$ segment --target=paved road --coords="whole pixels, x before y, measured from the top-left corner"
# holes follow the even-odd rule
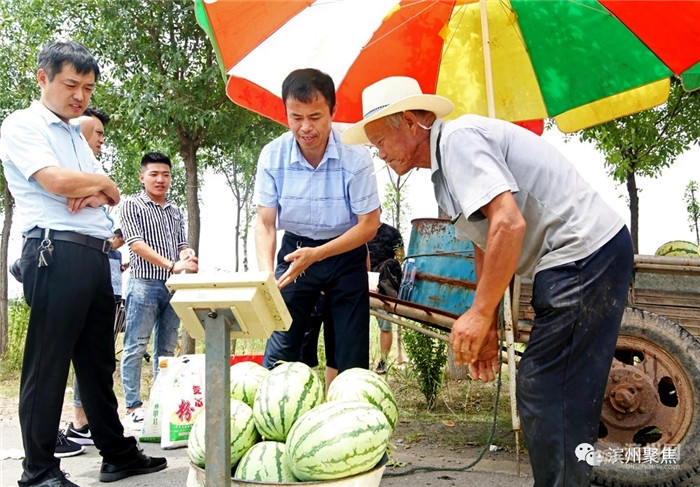
[[[528,466],[523,465],[525,476],[520,478],[516,476],[516,465],[512,454],[494,454],[481,461],[474,470],[467,472],[417,472],[407,476],[392,476],[393,471],[397,473],[407,469],[419,466],[456,466],[460,460],[466,464],[470,458],[457,458],[454,452],[439,456],[435,459],[434,451],[422,450],[420,446],[416,445],[409,450],[399,450],[393,456],[397,461],[405,463],[405,466],[387,470],[379,487],[407,487],[424,485],[444,487],[474,485],[486,487],[509,487],[532,486],[532,480]],[[177,487],[185,485],[189,470],[189,461],[184,448],[173,450],[162,450],[158,444],[142,443],[145,453],[157,456],[165,456],[168,460],[168,468],[155,474],[132,477],[108,485],[121,486]],[[98,475],[101,458],[94,447],[87,447],[86,453],[74,457],[62,459],[61,468],[70,474],[70,480],[83,487],[107,485],[99,482]],[[17,424],[0,422],[0,453],[4,454],[15,451],[21,451],[21,438]],[[1,467],[0,487],[14,486],[22,471],[20,459],[3,459]]]
[[[475,447],[462,449],[441,449],[425,444],[417,443],[409,446],[398,445],[398,449],[392,456],[392,461],[404,464],[394,468],[388,465],[379,487],[461,487],[472,485],[483,487],[529,487],[534,484],[526,457],[521,460],[519,476],[514,453],[501,451],[487,454],[474,468],[464,472],[446,471],[429,472],[417,470],[406,476],[394,475],[418,467],[448,467],[453,468],[468,464],[481,450]],[[189,462],[185,448],[173,450],[162,450],[159,444],[143,443],[142,447],[147,454],[154,456],[165,456],[168,460],[168,468],[155,474],[133,477],[113,483],[114,487],[124,486],[175,487],[185,486],[189,471]],[[94,447],[87,447],[86,453],[62,460],[61,468],[70,474],[70,480],[83,487],[106,485],[99,482],[98,475],[101,459]],[[17,422],[0,419],[0,459],[8,452],[21,451],[21,439]],[[22,471],[20,459],[1,459],[0,464],[0,487],[14,486]],[[700,486],[700,473],[678,486],[689,487]],[[370,487],[359,485],[352,487]]]

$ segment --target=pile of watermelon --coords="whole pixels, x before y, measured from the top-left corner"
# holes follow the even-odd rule
[[[338,375],[329,388],[328,397],[324,402],[323,384],[312,369],[300,362],[283,363],[270,371],[253,362],[241,362],[231,366],[231,463],[234,468],[233,478],[252,481],[290,483],[300,481],[331,480],[363,473],[375,467],[384,454],[398,419],[398,408],[391,390],[383,379],[369,370],[356,368],[345,371]],[[190,434],[188,454],[194,464],[204,468],[205,458],[205,414],[203,410],[196,419]]]

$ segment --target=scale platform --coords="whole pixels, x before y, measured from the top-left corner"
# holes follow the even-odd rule
[[[206,373],[205,406],[207,411],[205,428],[206,468],[206,487],[221,487],[231,484],[230,437],[230,422],[224,418],[230,418],[230,343],[232,338],[269,338],[273,331],[287,331],[293,321],[271,272],[245,272],[231,274],[217,273],[175,274],[168,279],[166,286],[173,294],[170,302],[192,338],[205,340],[205,359]]]
[[[287,331],[292,320],[277,286],[273,274],[268,272],[245,272],[232,274],[218,273],[174,274],[166,281],[166,287],[174,294],[170,303],[182,321],[190,336],[196,339],[204,339],[206,323],[213,314],[224,317],[230,327],[231,338],[268,338],[273,331]]]

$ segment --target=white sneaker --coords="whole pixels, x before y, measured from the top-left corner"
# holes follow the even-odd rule
[[[144,409],[145,408],[139,407],[128,413],[127,414],[122,422],[124,426],[132,430],[137,431],[141,431],[144,423],[144,418],[145,414]]]

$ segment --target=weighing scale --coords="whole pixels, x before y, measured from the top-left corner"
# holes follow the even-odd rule
[[[206,468],[206,487],[219,487],[231,484],[230,438],[230,421],[221,419],[230,417],[230,338],[269,338],[273,331],[286,331],[293,322],[271,272],[248,272],[231,274],[218,273],[174,274],[166,281],[166,287],[174,293],[170,302],[191,336],[196,339],[204,338],[206,350],[205,358],[206,374],[205,406],[207,411],[205,428]]]

